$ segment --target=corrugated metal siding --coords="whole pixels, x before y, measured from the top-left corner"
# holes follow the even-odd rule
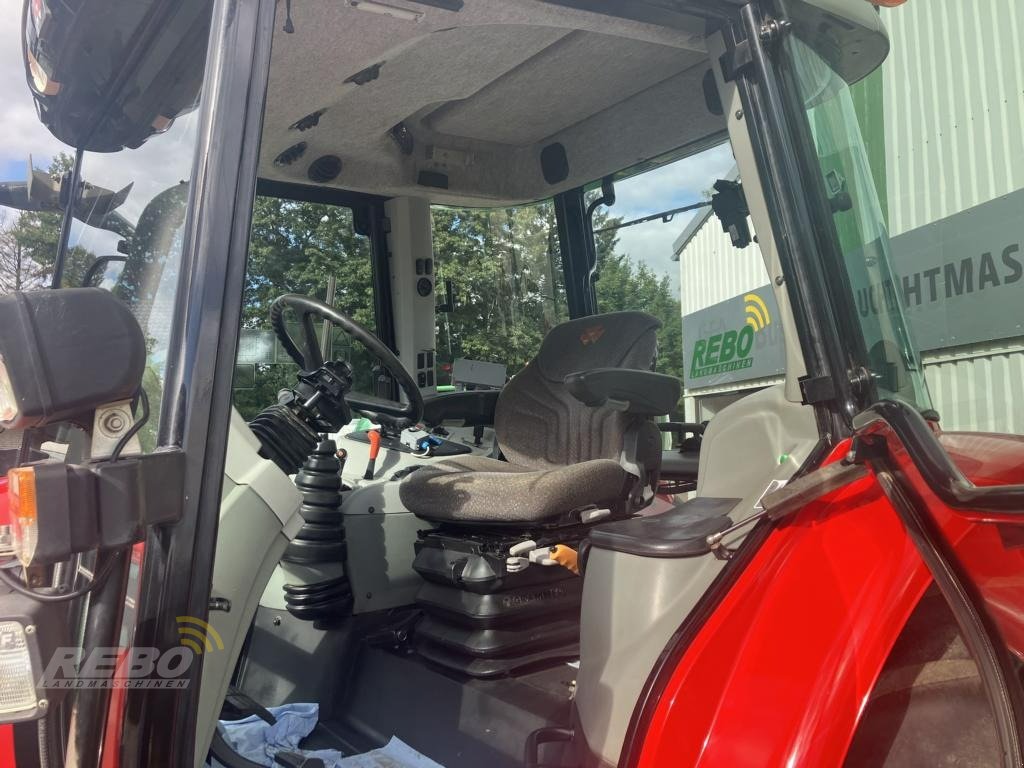
[[[980,348],[973,351],[961,352],[953,355],[933,356],[925,360],[925,373],[934,407],[940,413],[942,427],[949,430],[975,430],[1012,433],[1024,433],[1024,359],[1022,352],[1009,350],[995,352]]]
[[[893,53],[883,67],[883,90],[889,223],[891,235],[898,235],[1024,187],[1024,4],[1019,0],[928,0],[881,11],[892,40]],[[1024,350],[1019,343],[1001,341],[973,347],[932,353],[925,358],[925,371],[934,405],[945,428],[1024,433]]]
[[[892,54],[883,67],[883,92],[886,134],[886,165],[890,233],[895,236],[1024,187],[1024,5],[1020,0],[927,0],[914,2],[881,12],[892,39]]]
[[[769,280],[761,252],[755,243],[740,251],[734,248],[728,235],[722,229],[716,217],[710,217],[679,256],[682,315],[686,315],[755,288],[768,284]]]
[[[885,184],[890,234],[898,235],[1024,187],[1024,3],[1019,0],[917,0],[881,12],[893,42],[893,53],[882,68],[885,142]],[[932,399],[946,429],[975,429],[1024,434],[1024,342],[1019,339],[933,353],[923,359]],[[756,245],[737,253],[713,218],[696,234],[680,256],[683,315],[768,282]],[[771,383],[760,381],[686,394],[697,396]]]
[[[744,249],[736,249],[716,218],[711,216],[695,234],[680,254],[681,307],[683,316],[770,283],[762,255],[755,242]],[[686,389],[686,394],[698,398],[712,394],[734,391],[776,383],[777,379],[766,379],[695,390]],[[695,399],[687,397],[687,414],[694,415],[696,407]],[[683,330],[684,344],[687,340],[687,329],[684,321]]]

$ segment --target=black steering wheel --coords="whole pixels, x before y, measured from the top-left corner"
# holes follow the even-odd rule
[[[377,358],[397,383],[407,402],[401,403],[373,396],[350,392],[345,395],[345,400],[351,408],[398,431],[416,424],[422,419],[424,404],[420,390],[397,356],[377,337],[351,318],[317,299],[299,294],[285,294],[275,300],[270,309],[271,324],[284,349],[303,371],[313,372],[325,363],[315,329],[314,318],[329,321],[361,344]],[[302,329],[302,343],[300,347],[288,332],[284,319],[285,313],[290,308],[300,317]]]

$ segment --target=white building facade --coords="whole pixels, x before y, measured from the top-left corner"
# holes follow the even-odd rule
[[[1024,5],[1018,0],[911,0],[905,5],[881,11],[892,40],[892,52],[880,71],[853,89],[892,243],[892,257],[911,328],[922,350],[931,397],[944,428],[1024,433]],[[709,211],[694,219],[673,245],[680,272],[684,345],[691,345],[696,314],[728,301],[736,302],[769,282],[757,244],[737,251]],[[762,370],[730,375],[731,382],[703,386],[699,378],[686,381],[686,418],[703,420],[745,394],[783,379],[779,374]],[[866,305],[873,297],[864,293],[857,300]]]

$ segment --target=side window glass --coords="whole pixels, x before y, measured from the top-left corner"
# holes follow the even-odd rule
[[[349,208],[268,197],[258,197],[254,207],[243,307],[243,324],[240,333],[233,397],[236,407],[247,420],[276,400],[279,390],[293,386],[298,366],[286,353],[272,330],[269,318],[270,307],[274,300],[285,293],[296,293],[326,300],[330,278],[334,278],[334,307],[375,333],[371,251],[369,238],[355,233],[352,212]],[[332,328],[327,341],[327,359],[346,360],[353,365],[355,391],[371,392],[373,360],[362,346],[352,342],[346,334]],[[289,319],[298,337],[297,317]],[[318,323],[317,332],[324,333]]]
[[[991,711],[976,664],[963,640],[953,616],[942,594],[933,586],[921,600],[893,648],[868,700],[845,761],[846,768],[893,768],[900,766],[951,765],[1001,765],[1000,747]]]
[[[496,382],[519,371],[536,353],[544,336],[552,327],[568,319],[562,267],[553,203],[546,201],[537,204],[504,209],[458,209],[438,206],[433,209],[433,247],[439,286],[452,283],[453,306],[439,305],[436,318],[437,360],[436,379],[439,385],[484,383],[484,378]],[[493,365],[475,367],[481,374],[481,382],[453,381],[457,361],[476,361]]]
[[[709,206],[717,179],[733,184],[739,180],[730,146],[724,144],[615,181],[615,202],[610,206],[598,205],[593,213],[598,275],[596,286],[599,311],[641,310],[661,319],[657,370],[683,380],[684,392],[674,420],[697,422],[711,418],[718,410],[763,386],[783,380],[785,360],[780,323],[771,323],[777,313],[766,269],[756,243],[737,249]],[[588,191],[588,204],[601,197],[601,188]],[[756,312],[756,328],[747,309]]]

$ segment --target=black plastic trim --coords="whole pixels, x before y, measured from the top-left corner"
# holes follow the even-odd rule
[[[707,538],[731,526],[733,522],[728,516],[742,499],[697,497],[658,515],[641,516],[596,526],[589,536],[592,548],[645,557],[660,558],[684,558],[704,555],[709,552]]]
[[[497,404],[502,390],[468,390],[466,391],[434,394],[424,397],[423,422],[430,426],[436,426],[452,420],[461,421],[463,426],[493,426]]]
[[[180,522],[173,526],[156,526],[148,532],[137,601],[136,646],[167,649],[179,646],[176,616],[207,618],[231,406],[231,389],[241,315],[247,253],[276,4],[271,1],[214,0],[205,78],[199,113],[198,134],[180,275],[168,355],[165,392],[158,436],[159,448],[181,448],[185,454],[184,505]],[[169,768],[192,768],[203,657],[198,656],[183,676],[189,686],[170,696],[163,690],[129,689],[126,693],[119,763],[124,766],[159,765]],[[98,753],[102,732],[95,734]]]
[[[568,308],[571,319],[597,314],[596,290],[591,279],[590,249],[587,240],[593,236],[587,223],[583,188],[573,188],[553,197]]]
[[[355,208],[361,207],[374,202],[385,202],[388,198],[381,196],[349,191],[344,189],[275,180],[262,177],[257,179],[256,195],[297,201]]]
[[[984,511],[1016,512],[1024,516],[1024,485],[977,486],[965,477],[946,452],[923,416],[908,404],[899,401],[883,400],[872,405],[854,418],[854,425],[858,435],[866,436],[889,429],[905,448],[911,460],[930,489],[945,503],[954,508]]]
[[[775,70],[760,41],[761,15],[752,3],[739,10],[739,18],[722,30],[728,51],[744,42],[748,44],[752,65],[744,69],[736,84],[760,176],[766,203],[775,231],[775,241],[790,295],[793,315],[809,376],[833,378],[838,384],[837,398],[827,408],[831,416],[826,431],[836,437],[848,431],[846,423],[855,410],[846,372],[850,365],[844,342],[839,333],[818,250],[818,235],[808,210],[806,186]]]

